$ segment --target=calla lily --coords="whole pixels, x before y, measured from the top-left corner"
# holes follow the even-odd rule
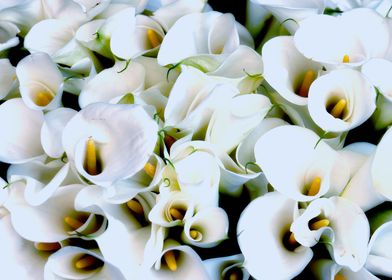
[[[246,11],[246,27],[254,38],[258,35],[264,25],[266,21],[271,15],[269,11],[255,2],[251,0],[247,0]]]
[[[366,279],[371,280],[379,280],[379,278],[374,275],[364,268],[361,268],[359,271],[355,272],[348,268],[339,265],[333,261],[328,259],[320,259],[313,261],[310,265],[311,269],[316,280],[322,280],[346,279],[359,280]]]
[[[70,185],[59,188],[50,198],[40,205],[34,207],[28,204],[24,199],[25,185],[21,180],[10,185],[10,195],[4,206],[10,211],[12,224],[17,233],[24,238],[31,241],[50,243],[62,241],[72,236],[80,235],[84,238],[88,239],[100,234],[106,228],[106,220],[99,218],[93,214],[76,211],[74,207],[74,200],[79,191],[85,186],[81,185]]]
[[[69,159],[75,163],[76,168],[81,175],[92,182],[101,185],[109,186],[118,181],[132,176],[142,168],[149,158],[155,146],[157,139],[157,125],[140,106],[132,105],[95,103],[86,107],[77,113],[67,124],[64,128],[62,142],[65,150]]]
[[[263,46],[262,53],[265,70],[264,71],[264,76],[267,82],[286,100],[294,104],[302,106],[307,105],[310,86],[320,73],[322,69],[322,65],[303,56],[296,48],[294,44],[293,36],[279,36],[270,40]]]
[[[16,68],[16,74],[20,84],[20,90],[23,100],[27,106],[35,110],[52,109],[60,106],[63,88],[63,77],[56,65],[46,53],[35,53],[29,56],[28,56],[19,62]]]
[[[0,99],[4,99],[8,95],[12,95],[16,90],[17,84],[18,86],[18,81],[16,80],[15,67],[11,65],[9,59],[0,59],[0,70],[2,74],[0,82]]]
[[[228,56],[216,70],[208,73],[208,75],[212,76],[219,81],[227,82],[232,84],[237,87],[240,93],[245,93],[254,92],[261,83],[263,79],[262,75],[263,71],[263,62],[260,55],[250,47],[242,45],[240,45],[237,49]]]
[[[392,271],[390,267],[390,264],[392,260],[391,250],[392,230],[392,222],[386,222],[375,231],[372,236],[369,243],[369,254],[365,266],[368,270],[376,275],[382,275],[388,277],[392,277]]]
[[[66,246],[54,253],[49,257],[44,269],[45,273],[45,279],[61,280],[72,279],[100,279],[104,280],[115,279],[124,280],[126,279],[117,268],[108,262],[95,250],[88,250],[83,248],[71,246]]]
[[[338,197],[332,197],[328,199],[321,198],[311,202],[304,212],[293,222],[290,229],[293,233],[297,242],[305,246],[309,247],[313,246],[322,238],[336,263],[340,265],[348,267],[355,272],[360,270],[365,263],[367,256],[367,245],[370,234],[370,230],[369,223],[363,211],[354,203],[344,198]]]
[[[135,15],[135,11],[132,7],[119,13],[116,22],[116,27],[113,31],[110,43],[110,47],[114,55],[123,59],[129,60],[148,53],[154,54],[158,49],[165,35],[161,26],[151,18],[143,15]]]
[[[214,60],[222,55],[229,54],[233,52],[241,44],[247,45],[253,48],[253,41],[250,35],[243,26],[237,23],[231,14],[222,14],[218,12],[208,12],[206,13],[197,13],[186,15],[176,21],[163,40],[158,56],[158,63],[161,65],[176,64],[186,59],[206,55]],[[200,29],[207,30],[206,32],[198,33]],[[208,70],[215,70],[218,65],[215,64],[216,68]],[[195,31],[199,36],[194,36]],[[192,26],[192,30],[188,29]],[[177,40],[181,37],[181,41]]]
[[[199,256],[193,249],[188,246],[179,245],[178,243],[173,240],[169,239],[165,241],[163,250],[155,261],[155,265],[152,267],[145,267],[143,271],[143,276],[150,280],[165,279],[173,279],[177,280],[186,278],[192,280],[205,280],[209,279],[206,271]]]
[[[10,22],[1,20],[0,23],[0,28],[1,34],[0,41],[1,39],[0,48],[0,52],[2,52],[19,44],[19,39],[17,35],[20,31],[18,27],[14,24]]]
[[[83,108],[90,104],[97,102],[108,102],[113,99],[124,95],[128,93],[134,93],[143,89],[144,87],[144,82],[146,74],[145,70],[141,64],[132,61],[129,65],[123,61],[118,61],[113,67],[103,70],[85,84],[80,94],[79,101],[80,108]],[[108,81],[112,81],[109,84]]]
[[[164,193],[174,191],[178,191],[191,197],[193,202],[197,205],[210,206],[218,206],[219,190],[219,183],[220,173],[217,161],[211,154],[204,151],[198,151],[196,150],[177,158],[173,156],[172,161],[173,165],[168,165],[163,169],[162,174],[163,183],[160,187],[160,193]]]
[[[59,158],[63,155],[64,151],[62,144],[62,134],[65,127],[69,120],[75,115],[76,115],[77,111],[69,108],[59,108],[49,112],[45,114],[44,118],[44,122],[41,131],[41,142],[44,150],[46,154],[52,158]]]
[[[328,191],[330,187],[333,168],[337,158],[338,154],[317,136],[313,131],[297,126],[282,126],[273,129],[266,133],[259,139],[255,145],[255,154],[256,162],[261,168],[270,184],[278,191],[297,201],[310,201],[323,195]],[[282,176],[282,170],[284,170],[284,176]]]
[[[0,104],[0,125],[6,133],[4,133],[0,140],[0,161],[8,163],[23,163],[44,154],[41,144],[39,134],[44,120],[43,113],[40,111],[33,110],[27,107],[21,98],[15,98]]]
[[[7,172],[7,177],[10,184],[17,181],[24,180],[26,184],[24,195],[24,198],[28,204],[35,206],[40,205],[46,201],[55,194],[56,190],[62,185],[79,184],[83,183],[72,166],[68,163],[64,164],[61,160],[56,160],[45,163],[46,157],[42,157],[23,164],[15,164],[10,166]]]
[[[204,260],[203,263],[208,272],[211,279],[223,279],[227,278],[230,279],[230,275],[233,278],[238,277],[234,279],[244,280],[249,279],[250,276],[246,269],[243,266],[244,257],[240,254],[235,255],[224,257],[216,258]]]
[[[271,106],[269,99],[265,96],[256,94],[252,95],[247,94],[234,97],[229,104],[229,107],[216,111],[212,116],[207,129],[205,140],[219,146],[220,149],[228,154],[237,147],[240,142],[245,139],[264,118],[268,112]],[[230,127],[226,125],[230,122]]]
[[[298,245],[293,250],[290,246],[289,235],[290,226],[293,221],[296,202],[288,198],[277,192],[273,192],[267,194],[252,201],[242,213],[237,226],[237,239],[242,253],[245,259],[244,266],[254,278],[261,279],[267,279],[271,277],[275,279],[291,279],[300,273],[311,260],[313,253],[311,249]],[[259,217],[256,221],[254,217]]]
[[[3,275],[15,277],[19,279],[44,279],[44,266],[47,260],[49,254],[45,252],[41,252],[36,249],[33,242],[26,240],[19,236],[17,232],[14,229],[11,222],[11,217],[9,213],[0,218],[0,242],[2,250],[0,257],[1,266]]]
[[[164,167],[165,166],[162,159],[156,155],[153,154],[145,165],[144,168],[128,179],[122,180],[112,185],[106,189],[104,195],[106,201],[115,204],[124,203],[134,198],[137,194],[146,192],[155,191],[162,178],[161,174]]]
[[[103,195],[104,193],[102,188],[97,186],[90,188],[85,188],[79,193],[75,200],[75,208],[81,211],[88,211],[105,216],[108,220],[108,227],[102,234],[95,238],[96,241],[104,258],[119,269],[126,279],[139,279],[143,258],[143,252],[146,246],[151,228],[147,219],[151,209],[155,203],[155,196],[151,193],[145,193],[138,196],[133,200],[138,205],[137,209],[133,206],[121,204],[112,204],[106,202]],[[141,207],[141,211],[137,210]]]
[[[229,225],[228,217],[226,213],[222,208],[216,207],[205,208],[201,208],[194,216],[189,218],[185,220],[184,229],[182,236],[182,240],[186,243],[195,246],[205,248],[210,248],[216,246],[218,243],[227,238],[228,229]]]
[[[384,128],[392,123],[392,115],[390,114],[390,110],[392,107],[392,85],[390,81],[387,76],[388,71],[392,70],[392,62],[384,59],[374,59],[370,60],[362,66],[361,71],[377,89],[379,94],[377,101],[377,109],[372,117],[376,127],[376,129],[380,129]]]
[[[353,66],[362,64],[367,60],[371,58],[383,57],[386,53],[389,42],[389,33],[388,26],[384,18],[374,11],[366,8],[359,8],[344,13],[340,16],[336,17],[325,15],[316,15],[308,18],[301,22],[299,27],[294,36],[294,41],[297,48],[304,56],[316,61],[334,65],[348,63]],[[365,24],[363,18],[367,19]],[[378,29],[378,33],[373,31]]]
[[[206,152],[214,157],[215,162],[218,164],[220,170],[219,191],[233,195],[240,195],[243,184],[257,177],[260,173],[249,172],[237,164],[228,154],[223,152],[216,146],[210,143],[203,141],[184,141],[186,142],[176,141],[173,145],[170,151],[170,156],[173,161],[183,158],[197,151]]]
[[[173,126],[182,129],[190,130],[195,134],[194,137],[200,137],[204,138],[205,130],[211,117],[212,113],[220,107],[226,107],[234,96],[238,94],[238,90],[232,86],[227,84],[218,84],[211,78],[195,68],[189,67],[182,72],[175,83],[170,93],[164,116],[166,126]]]
[[[194,13],[198,13],[202,12],[203,8],[205,7],[206,1],[204,0],[199,0],[190,2],[186,0],[174,0],[176,1],[171,1],[166,5],[164,5],[155,10],[152,17],[155,20],[163,27],[166,32],[172,27],[179,18],[188,14]]]
[[[342,132],[350,130],[358,126],[367,120],[372,115],[376,108],[376,93],[374,88],[364,76],[358,71],[350,69],[335,70],[319,78],[312,83],[309,92],[308,106],[309,112],[314,122],[324,130],[330,132]]]
[[[253,0],[253,2],[261,5],[266,9],[272,13],[280,22],[284,23],[284,25],[292,34],[297,30],[299,22],[311,16],[316,14],[320,14],[324,11],[325,5],[325,0],[317,1],[307,0],[295,1],[281,0],[277,1],[265,0]]]
[[[379,143],[375,152],[373,161],[370,173],[374,188],[376,191],[386,198],[390,200],[392,199],[392,194],[391,189],[388,184],[391,173],[389,167],[386,163],[388,162],[388,159],[392,152],[391,145],[390,145],[392,137],[392,130],[388,129]]]

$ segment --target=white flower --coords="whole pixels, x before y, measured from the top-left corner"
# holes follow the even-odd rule
[[[234,17],[230,14],[222,14],[218,12],[208,12],[206,13],[195,13],[184,16],[177,21],[168,32],[163,40],[158,56],[158,63],[162,65],[175,64],[188,58],[199,57],[202,55],[208,55],[212,60],[219,59],[219,56],[232,53],[241,43],[253,47],[253,41],[250,35],[246,29],[235,21]],[[199,30],[203,30],[201,33]]]
[[[294,36],[294,41],[297,48],[303,55],[313,60],[334,65],[348,63],[353,66],[362,64],[369,58],[383,57],[386,53],[390,38],[388,27],[385,19],[374,11],[366,8],[359,8],[344,13],[340,16],[336,17],[325,15],[316,15],[308,18],[301,22],[299,27]],[[366,21],[362,20],[366,17]]]
[[[262,50],[262,54],[264,65],[264,76],[266,80],[283,98],[292,103],[298,105],[306,105],[308,101],[309,88],[313,82],[318,76],[322,69],[322,65],[303,56],[296,48],[292,36],[279,36],[267,41]]]
[[[273,192],[267,194],[252,201],[242,213],[237,226],[237,238],[242,253],[245,259],[244,266],[255,279],[291,279],[300,273],[311,260],[313,253],[311,249],[298,245],[291,244],[297,248],[291,248],[289,239],[290,234],[289,230],[294,217],[294,210],[296,202],[284,196],[277,192]]]
[[[152,153],[156,143],[157,137],[157,125],[140,106],[132,105],[117,105],[101,103],[95,103],[86,107],[80,111],[69,121],[64,129],[62,143],[69,159],[75,162],[76,168],[80,174],[92,182],[100,185],[109,186],[117,181],[130,177],[143,168]]]
[[[44,153],[40,140],[40,133],[41,127],[44,121],[43,113],[40,111],[33,110],[27,107],[21,98],[16,98],[5,102],[0,105],[0,126],[3,130],[2,136],[0,139],[0,161],[8,163],[22,163],[44,154]]]
[[[290,229],[299,243],[308,247],[314,246],[321,238],[323,242],[327,243],[327,247],[336,263],[340,265],[348,267],[354,271],[359,271],[365,263],[367,256],[367,245],[370,234],[370,229],[368,221],[363,211],[354,203],[346,199],[339,197],[332,197],[328,199],[322,198],[312,201],[310,204],[299,217],[295,219]]]
[[[321,0],[302,0],[296,1],[280,0],[276,1],[268,0],[253,0],[253,2],[261,5],[272,13],[280,22],[284,22],[284,26],[292,33],[293,33],[297,30],[299,22],[311,16],[311,15],[320,14],[324,11],[325,5],[325,1]]]
[[[297,126],[281,126],[273,129],[262,135],[255,145],[255,154],[256,162],[261,168],[270,184],[278,191],[297,201],[310,201],[323,195],[329,190],[333,173],[333,168],[337,158],[337,152],[320,139],[313,131]]]
[[[8,95],[12,95],[16,93],[18,82],[16,78],[15,69],[15,67],[11,65],[9,59],[0,59],[0,70],[2,74],[0,78],[0,99],[4,99]]]
[[[6,21],[0,20],[0,52],[2,52],[19,44],[19,39],[16,35],[20,32],[19,28],[14,24],[10,22]]]
[[[237,147],[240,142],[245,139],[264,118],[268,112],[271,106],[271,104],[268,98],[262,95],[256,94],[244,94],[246,95],[235,96],[228,105],[228,107],[218,109],[212,116],[207,129],[205,140],[214,144],[222,151],[229,154]]]
[[[325,131],[330,132],[342,132],[350,130],[360,125],[368,119],[376,109],[376,92],[374,88],[364,76],[358,71],[350,69],[339,69],[331,72],[320,77],[312,83],[309,91],[308,106],[310,115],[316,124]]]
[[[105,69],[89,80],[84,86],[79,97],[79,104],[81,108],[83,108],[90,104],[97,102],[108,102],[116,98],[124,95],[128,93],[134,93],[138,92],[144,88],[144,83],[146,75],[146,71],[142,65],[133,61],[128,64],[123,61],[118,61],[113,67]]]
[[[116,20],[116,25],[113,30],[110,43],[110,47],[114,55],[123,59],[129,60],[145,54],[156,54],[157,51],[165,35],[161,26],[151,18],[143,15],[135,15],[135,9],[130,8],[119,13]]]
[[[69,163],[64,163],[60,160],[54,160],[46,163],[47,158],[43,156],[39,158],[22,164],[14,164],[10,166],[7,172],[7,176],[9,183],[18,182],[16,181],[25,180],[26,186],[24,193],[24,198],[28,204],[35,206],[40,205],[46,201],[55,194],[56,190],[61,186],[73,184],[82,184],[83,182],[79,177],[74,167]]]
[[[56,108],[60,106],[63,89],[63,78],[61,73],[47,53],[35,53],[26,57],[19,62],[16,68],[16,72],[20,85],[20,90],[23,100],[28,107],[37,110],[47,110]]]
[[[233,278],[237,276],[237,279],[247,279],[250,277],[249,273],[243,266],[244,258],[242,254],[235,255],[224,257],[215,258],[204,260],[203,263],[208,272],[211,279],[223,279],[233,277]]]
[[[49,256],[44,268],[45,274],[45,279],[67,280],[68,279],[99,279],[106,280],[115,279],[124,280],[126,279],[116,267],[105,260],[102,256],[96,249],[88,250],[83,248],[72,246],[66,246]]]

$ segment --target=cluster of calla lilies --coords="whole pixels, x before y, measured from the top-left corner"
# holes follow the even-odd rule
[[[7,279],[179,279],[291,279],[301,275],[307,279],[377,279],[381,276],[392,277],[392,164],[392,130],[387,129],[392,122],[392,25],[390,1],[256,0],[248,3],[247,28],[237,22],[232,14],[216,12],[203,0],[5,0],[0,2],[0,128],[0,161],[8,165],[6,180],[0,179],[0,269]],[[211,250],[229,238],[239,245],[238,254],[209,258],[199,256],[199,250]],[[249,200],[238,221],[228,216],[220,202],[223,196]],[[367,123],[371,128],[368,134],[382,135],[375,143],[359,142],[345,143],[348,135]],[[264,40],[256,52],[254,40],[261,35]],[[235,227],[237,235],[229,236],[229,228]]]

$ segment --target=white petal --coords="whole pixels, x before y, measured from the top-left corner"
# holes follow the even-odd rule
[[[11,196],[5,206],[11,213],[12,224],[19,235],[26,239],[37,242],[57,242],[65,239],[69,237],[64,221],[64,217],[75,213],[74,204],[75,195],[85,186],[81,185],[71,185],[61,188],[48,200],[39,206],[33,207],[24,202],[23,195],[25,187],[23,183],[16,182],[10,186]]]
[[[39,52],[32,54],[26,57],[19,62],[16,69],[16,74],[20,84],[20,89],[21,95],[26,105],[33,109],[52,109],[61,105],[62,88],[63,78],[61,73],[48,54]],[[37,99],[41,93],[51,96],[50,102],[43,106]]]
[[[255,153],[256,163],[259,164],[269,182],[278,191],[297,201],[309,201],[321,196],[327,192],[329,188],[331,171],[337,157],[337,153],[325,143],[321,141],[316,145],[319,140],[319,138],[313,131],[296,126],[282,126],[273,129],[262,136],[255,145]],[[308,196],[306,188],[316,177],[320,177],[321,183],[319,192],[314,196]],[[282,170],[284,170],[284,176],[282,176]]]
[[[323,130],[331,132],[341,132],[350,130],[358,126],[367,120],[372,114],[376,107],[375,101],[376,99],[376,93],[374,88],[360,72],[349,69],[342,69],[333,71],[325,75],[320,77],[312,83],[309,92],[308,105],[309,113],[316,124],[320,126]],[[342,116],[342,119],[333,117],[327,110],[328,106],[334,105],[333,102],[337,102],[341,99],[345,99],[347,103],[346,108]]]
[[[369,80],[373,85],[377,87],[380,91],[388,100],[388,101],[392,101],[392,85],[391,81],[388,76],[388,74],[392,69],[392,62],[384,59],[373,59],[370,60],[362,66],[361,71]]]
[[[134,93],[144,88],[144,83],[146,72],[141,64],[131,61],[128,66],[126,62],[117,62],[113,67],[103,70],[90,80],[86,84],[80,94],[79,101],[79,105],[83,108],[90,104],[97,102],[107,102],[116,97],[129,93]]]
[[[243,258],[242,254],[233,255],[225,257],[221,257],[204,260],[203,263],[211,279],[219,279],[224,278],[226,274],[230,276],[230,272],[233,270],[237,271],[237,270],[241,271],[242,275],[243,275],[243,279],[248,279],[250,276],[246,269],[242,267],[243,263]]]
[[[44,153],[41,145],[39,136],[41,127],[44,120],[42,112],[30,109],[23,102],[19,97],[5,102],[0,105],[0,125],[3,130],[3,135],[0,140],[0,161],[11,163],[20,163],[28,161],[33,158],[41,155]]]
[[[157,138],[157,124],[147,114],[141,106],[119,104],[115,105],[102,103],[94,103],[81,110],[69,121],[64,130],[63,135],[63,145],[68,157],[75,161],[75,165],[78,171],[81,175],[98,184],[110,185],[116,181],[127,178],[133,175],[142,168],[149,158],[155,146]],[[96,175],[92,175],[88,174],[84,167],[86,144],[89,137],[92,137],[98,147],[103,167],[102,173]]]
[[[221,208],[215,207],[213,208],[203,208],[192,217],[186,220],[182,237],[185,242],[191,245],[204,248],[210,248],[216,246],[218,243],[227,238],[227,235],[229,224],[228,218],[226,212]],[[198,230],[198,236],[194,239],[190,234],[191,230]]]
[[[231,101],[229,107],[215,112],[210,121],[207,130],[205,140],[218,146],[223,151],[229,154],[236,148],[238,144],[250,134],[253,130],[264,118],[268,112],[271,106],[271,104],[268,98],[262,95],[252,95],[248,94],[234,97]],[[230,123],[230,126],[226,125]]]
[[[379,143],[376,150],[374,157],[373,163],[371,169],[371,177],[373,184],[374,188],[381,194],[390,200],[392,199],[392,193],[391,189],[389,185],[391,175],[391,170],[388,163],[392,152],[391,142],[392,140],[392,129],[388,129]]]
[[[74,32],[71,26],[66,22],[61,20],[51,19],[47,19],[41,21],[32,27],[27,35],[26,35],[24,43],[25,48],[29,50],[31,53],[36,52],[45,52],[52,56],[63,47],[71,40],[74,35]]]
[[[45,120],[41,129],[41,142],[44,150],[46,154],[53,158],[60,158],[64,152],[62,145],[62,132],[68,121],[78,112],[74,110],[69,108],[59,108],[45,114],[44,118]]]
[[[296,48],[292,36],[279,36],[267,41],[262,50],[262,54],[264,65],[264,76],[268,83],[284,98],[290,102],[297,105],[306,105],[308,102],[307,98],[299,95],[296,92],[302,83],[303,77],[307,71],[311,70],[317,74],[321,71],[322,65],[303,56]]]
[[[15,67],[11,65],[9,59],[0,59],[0,70],[2,74],[0,78],[0,99],[2,99],[6,97],[15,87],[17,83],[16,78],[15,71]]]
[[[299,274],[306,266],[310,261],[313,255],[312,250],[304,247],[300,247],[293,251],[288,250],[283,244],[283,237],[289,230],[293,217],[295,202],[285,197],[277,192],[273,192],[265,195],[252,201],[242,213],[237,228],[237,237],[240,248],[245,259],[244,266],[252,276],[258,279],[267,279],[273,275],[273,279],[290,279]]]

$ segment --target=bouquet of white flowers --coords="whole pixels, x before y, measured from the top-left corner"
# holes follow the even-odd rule
[[[388,0],[253,0],[230,8],[223,3],[201,0],[2,0],[0,4],[0,129],[0,158],[4,179],[0,179],[0,267],[3,279],[36,280],[96,279],[133,280],[142,279],[215,280],[280,279],[363,280],[392,278],[392,150],[392,52],[392,2]],[[239,16],[241,23],[230,13],[222,13],[222,6]]]

